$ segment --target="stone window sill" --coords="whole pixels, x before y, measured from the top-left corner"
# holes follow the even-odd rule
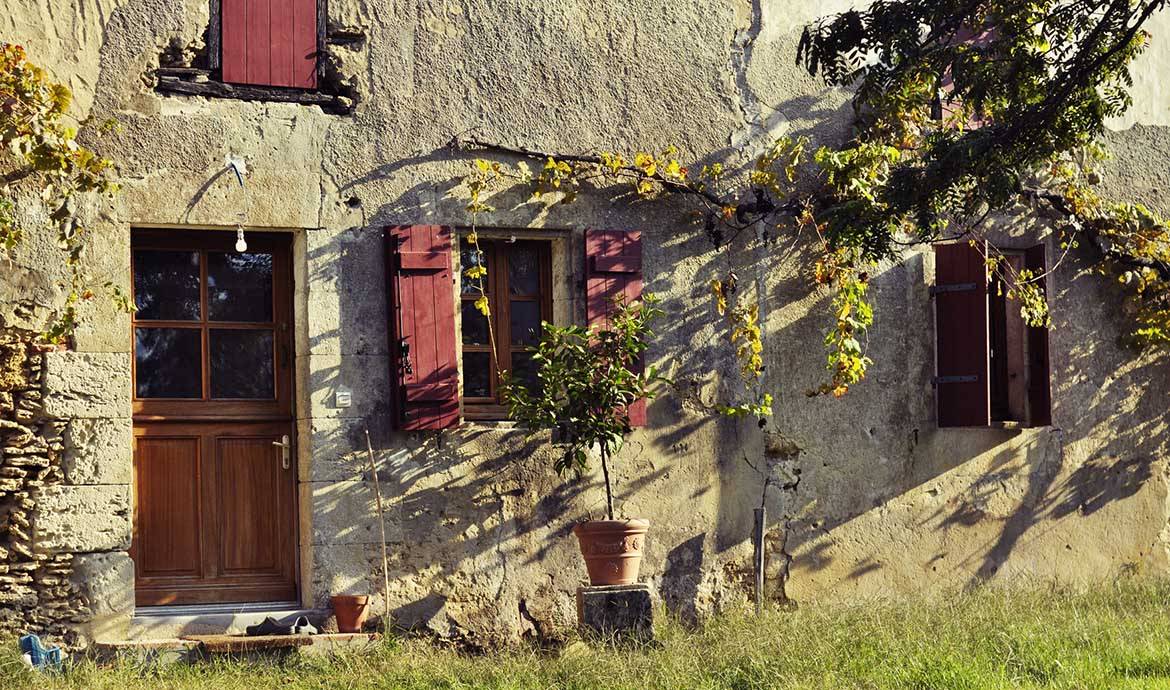
[[[344,96],[324,93],[319,91],[277,87],[229,84],[213,80],[211,70],[187,67],[160,67],[155,70],[157,81],[156,89],[159,93],[254,101],[281,102],[320,106],[325,112],[336,114],[350,114],[354,107],[353,100]]]

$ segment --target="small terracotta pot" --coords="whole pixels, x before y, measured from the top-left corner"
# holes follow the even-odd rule
[[[367,618],[369,597],[365,595],[333,595],[331,599],[331,605],[336,618],[339,632],[352,633],[361,632],[363,625]]]
[[[590,521],[577,524],[573,530],[578,539],[580,548],[585,560],[591,585],[629,585],[637,582],[645,539],[650,521],[641,519]]]

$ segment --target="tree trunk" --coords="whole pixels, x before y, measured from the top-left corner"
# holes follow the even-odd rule
[[[613,497],[608,465],[608,459],[609,455],[606,444],[602,444],[601,449],[601,461],[606,492],[607,519],[614,520]]]

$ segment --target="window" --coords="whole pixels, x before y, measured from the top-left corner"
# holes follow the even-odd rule
[[[326,79],[324,74],[325,52],[328,44],[360,44],[365,42],[365,31],[340,29],[326,32],[326,0],[211,0],[206,52],[192,55],[169,45],[159,56],[159,66],[155,69],[156,91],[171,95],[273,102],[284,102],[319,106],[325,113],[352,114],[359,99],[357,89],[346,79]]]
[[[461,280],[460,285],[461,328],[464,416],[470,419],[501,419],[507,415],[500,394],[497,370],[507,371],[531,385],[537,379],[533,354],[541,336],[541,321],[551,321],[551,269],[550,248],[548,242],[489,240],[480,238],[478,251],[464,239],[460,245]],[[480,281],[492,314],[491,323],[474,304],[481,295]],[[467,279],[466,268],[482,264],[487,270],[487,278],[475,280]]]
[[[136,309],[131,318],[134,348],[133,391],[135,413],[149,414],[275,412],[286,408],[291,400],[290,368],[289,297],[283,286],[288,275],[287,238],[261,233],[250,233],[247,253],[232,251],[234,236],[228,233],[207,233],[199,236],[136,230],[132,242],[133,297]]]
[[[988,284],[988,302],[991,422],[1023,421],[1027,420],[1027,385],[1028,371],[1026,327],[1018,305],[1006,297],[1009,287],[997,273]],[[1023,253],[1013,252],[1003,254],[1003,261],[1009,267],[1008,274],[1013,275],[1023,268]]]
[[[932,290],[935,306],[938,421],[941,427],[1004,426],[1044,426],[1051,423],[1048,342],[1047,328],[1028,327],[1021,316],[1018,303],[1006,298],[1007,289],[996,275],[989,280],[985,265],[986,245],[979,247],[967,242],[935,245],[936,265],[936,283]],[[1024,251],[1000,251],[1010,275],[1026,267],[1041,276],[1045,271],[1044,245],[1040,245]]]
[[[233,84],[312,89],[317,87],[317,52],[323,43],[324,26],[323,0],[212,0],[209,54],[212,68],[219,67],[222,82]]]
[[[536,380],[534,352],[541,336],[541,321],[552,321],[551,253],[564,240],[524,241],[483,238],[477,252],[465,242],[459,249],[462,270],[480,264],[488,270],[481,287],[493,317],[490,323],[475,306],[481,285],[469,281],[454,268],[456,235],[454,228],[436,225],[397,225],[384,228],[391,380],[390,401],[394,428],[408,432],[456,428],[463,416],[469,419],[505,419],[507,412],[500,399],[496,369],[508,370],[530,383]],[[633,301],[643,294],[641,231],[587,229],[583,236],[585,267],[582,298],[589,326],[604,324],[613,295],[622,294]],[[645,426],[645,401],[637,401],[628,408],[632,426]]]

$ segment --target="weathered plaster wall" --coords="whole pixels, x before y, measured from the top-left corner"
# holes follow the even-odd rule
[[[363,101],[353,116],[328,115],[313,107],[159,96],[146,76],[167,43],[196,41],[206,26],[205,0],[64,3],[59,0],[17,0],[0,24],[0,39],[25,42],[33,55],[81,93],[77,113],[117,117],[124,129],[94,144],[122,165],[125,192],[111,209],[97,209],[101,274],[127,281],[129,227],[228,228],[236,223],[295,232],[298,425],[304,603],[320,605],[335,591],[379,592],[380,550],[369,477],[362,471],[365,427],[372,433],[390,509],[392,605],[397,622],[490,643],[551,634],[572,620],[572,592],[584,574],[568,529],[603,502],[598,482],[564,483],[550,471],[550,448],[509,429],[473,424],[437,438],[391,433],[380,228],[390,223],[468,223],[458,179],[468,160],[444,148],[452,136],[473,129],[483,138],[556,150],[657,150],[676,143],[691,157],[719,157],[786,131],[834,141],[849,130],[847,95],[822,88],[792,63],[801,22],[845,5],[776,0],[489,2],[485,0],[333,0],[330,22],[366,27],[367,42],[331,49],[359,83]],[[933,417],[932,258],[915,252],[874,278],[879,318],[869,340],[875,364],[868,381],[843,401],[803,396],[825,376],[820,344],[828,296],[806,288],[806,251],[749,243],[727,254],[713,251],[675,202],[613,203],[607,194],[590,194],[575,204],[548,209],[504,194],[488,224],[557,230],[564,267],[579,266],[580,231],[588,225],[644,229],[647,289],[662,295],[669,314],[650,354],[680,385],[649,406],[650,426],[634,435],[617,471],[619,507],[653,522],[644,572],[668,603],[682,612],[709,611],[743,596],[750,559],[751,507],[759,503],[766,473],[778,478],[768,496],[773,594],[800,602],[949,590],[977,583],[1036,576],[1089,584],[1129,573],[1167,571],[1166,362],[1122,350],[1110,286],[1083,272],[1073,255],[1053,278],[1054,427],[1027,431],[937,429]],[[115,426],[117,442],[74,433],[60,459],[66,480],[35,515],[46,542],[64,550],[94,549],[92,596],[115,612],[129,612],[129,582],[100,558],[123,563],[129,523],[95,520],[128,507],[129,326],[125,317],[99,305],[87,315],[73,353],[49,354],[45,389],[62,402],[48,414]],[[765,293],[767,378],[777,396],[776,415],[765,431],[708,416],[700,406],[736,393],[735,364],[707,295],[707,282],[734,269]],[[1170,157],[1163,127],[1141,126],[1111,135],[1119,154],[1108,181],[1112,189],[1157,204]],[[9,320],[56,299],[47,238],[36,237],[0,283]],[[578,275],[559,274],[558,318],[581,317]],[[1135,117],[1160,125],[1164,101],[1154,88],[1139,94]],[[248,162],[246,198],[223,168],[228,154]],[[1023,247],[1046,233],[1042,225],[1004,231]],[[341,385],[353,389],[353,406],[334,408],[333,393]],[[764,275],[752,267],[756,257],[778,255]]]

